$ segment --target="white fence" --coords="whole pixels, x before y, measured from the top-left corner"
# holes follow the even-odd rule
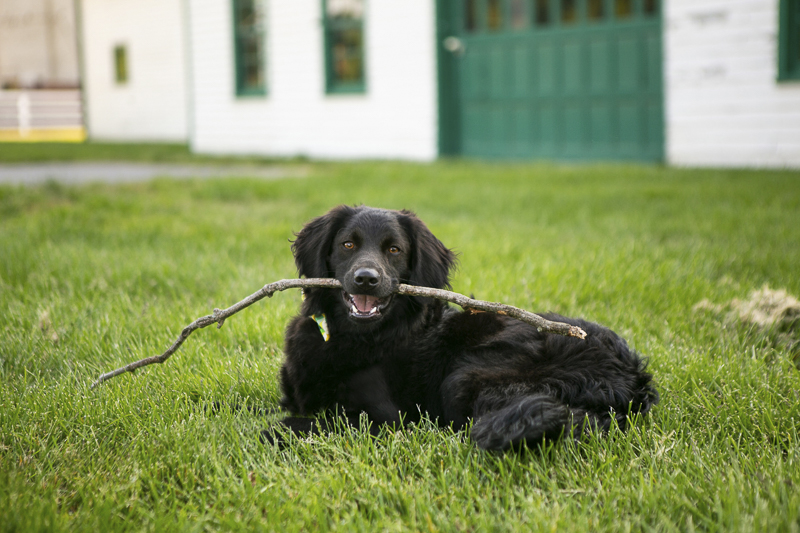
[[[0,90],[0,140],[34,141],[41,140],[82,140],[85,136],[83,125],[83,111],[80,90]]]

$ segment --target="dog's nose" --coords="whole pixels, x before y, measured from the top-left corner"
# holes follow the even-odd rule
[[[373,288],[379,284],[380,280],[380,274],[375,269],[369,268],[358,268],[354,275],[354,284],[360,288]]]

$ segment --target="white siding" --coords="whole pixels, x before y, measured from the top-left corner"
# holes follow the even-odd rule
[[[187,115],[185,38],[182,0],[81,0],[82,8],[84,69],[89,133],[92,139],[113,140],[186,141],[188,136]],[[113,51],[118,44],[127,46],[129,82],[123,85],[116,84]]]
[[[191,49],[194,108],[192,146],[195,151],[211,153],[246,153],[285,156],[302,155],[323,158],[399,158],[429,160],[437,156],[437,125],[435,43],[435,9],[433,0],[368,0],[365,21],[366,93],[353,95],[325,95],[325,81],[321,0],[266,0],[267,93],[266,97],[235,97],[231,0],[192,0],[190,9]]]
[[[800,83],[777,83],[778,0],[665,0],[665,85],[668,162],[677,165],[794,167],[800,166]]]

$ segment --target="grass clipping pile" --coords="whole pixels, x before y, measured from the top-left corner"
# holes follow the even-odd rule
[[[746,328],[748,332],[766,340],[775,348],[785,350],[791,354],[796,367],[800,370],[800,300],[782,289],[773,290],[765,286],[758,290],[754,290],[746,300],[734,299],[725,304],[715,304],[705,299],[694,306],[694,311],[708,311],[720,316],[727,325]]]

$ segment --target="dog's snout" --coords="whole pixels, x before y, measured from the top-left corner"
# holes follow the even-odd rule
[[[375,288],[380,282],[380,275],[377,270],[370,268],[358,268],[354,274],[354,282],[357,287],[362,288]]]

